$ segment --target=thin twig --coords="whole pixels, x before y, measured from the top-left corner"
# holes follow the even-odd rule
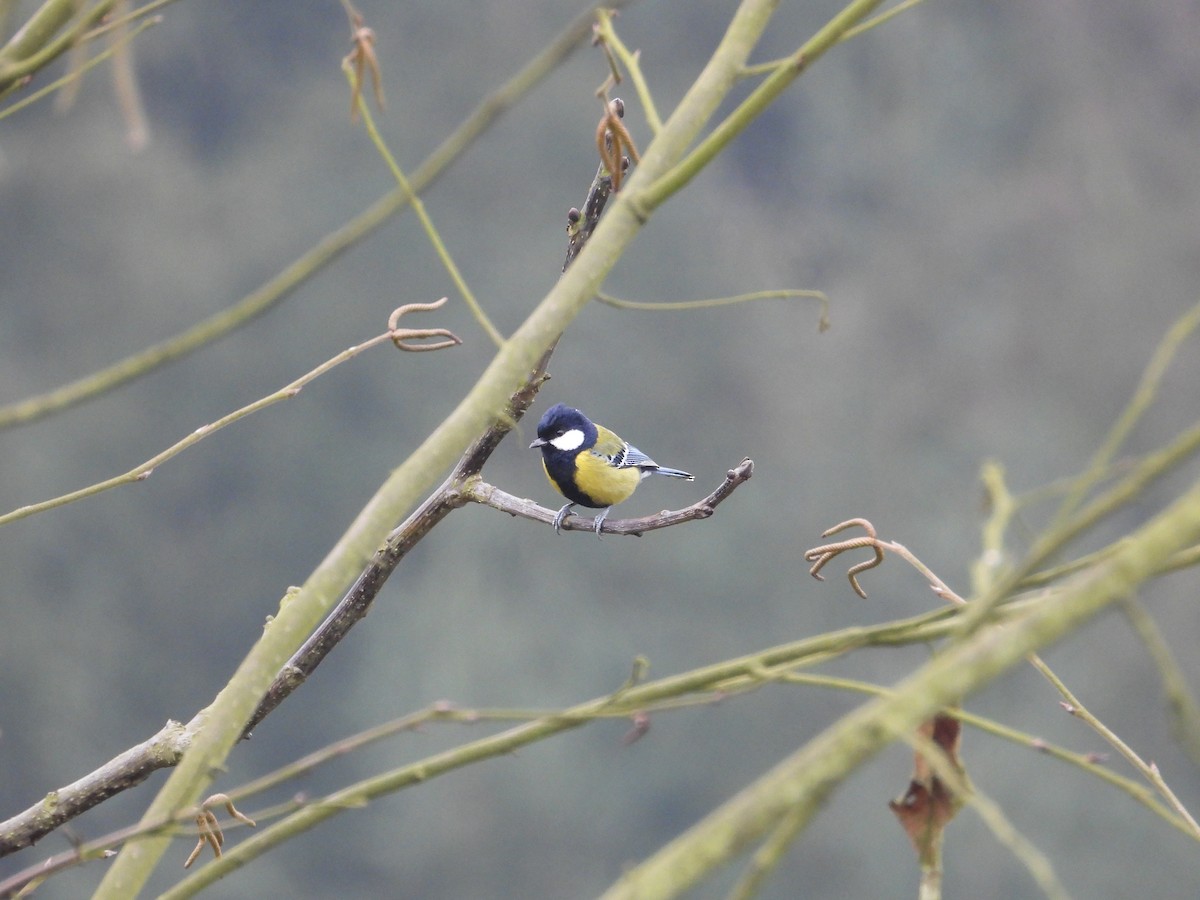
[[[343,70],[352,88],[357,108],[375,148],[388,167],[400,189],[408,194],[411,205],[439,259],[478,323],[495,345],[500,348],[504,342],[504,337],[491,321],[475,296],[429,215],[422,200],[405,174],[381,135],[365,101],[361,95],[361,84],[356,72],[356,65],[350,57],[343,61]]]
[[[1048,666],[1035,656],[1030,658],[1034,665],[1064,698],[1061,705],[1065,711],[1083,721],[1091,727],[1139,772],[1162,796],[1171,807],[1189,826],[1195,838],[1200,839],[1200,826],[1163,778],[1156,764],[1145,761],[1113,731],[1087,709]]]
[[[48,500],[20,507],[0,516],[0,526],[39,513],[63,506],[117,487],[146,480],[161,465],[223,428],[277,403],[294,398],[308,384],[337,366],[354,358],[369,349],[389,341],[397,342],[397,335],[404,339],[423,335],[427,330],[411,331],[390,326],[388,331],[349,348],[277,391],[196,429],[186,437],[125,473]],[[414,309],[431,309],[439,307],[442,301],[432,304],[411,304],[396,311],[401,313]],[[436,349],[462,342],[454,338],[429,349]],[[431,334],[451,334],[441,329],[432,329]],[[414,349],[406,346],[400,349]]]
[[[1134,597],[1122,602],[1122,610],[1157,667],[1166,699],[1175,738],[1189,755],[1195,764],[1200,765],[1200,707],[1184,673],[1164,636],[1147,610]]]
[[[829,312],[830,302],[825,293],[817,290],[784,289],[782,290],[759,291],[726,297],[681,301],[647,302],[625,300],[600,292],[595,296],[598,302],[619,309],[646,311],[678,311],[713,308],[760,300],[801,298],[818,300],[820,304],[820,312],[817,329],[822,333],[830,328]]]
[[[652,134],[656,134],[662,129],[662,121],[640,65],[640,51],[630,52],[621,40],[612,23],[616,13],[613,9],[598,8],[596,12],[596,37],[592,43],[600,43],[615,68],[614,58],[624,66],[634,86]]]
[[[1174,323],[1157,346],[1151,359],[1145,368],[1134,394],[1084,471],[1076,480],[1070,492],[1061,505],[1051,526],[1052,530],[1066,525],[1068,519],[1079,507],[1088,491],[1105,476],[1116,454],[1134,430],[1142,415],[1153,405],[1163,378],[1180,347],[1200,325],[1200,302]]]

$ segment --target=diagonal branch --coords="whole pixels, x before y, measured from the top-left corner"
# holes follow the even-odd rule
[[[464,506],[468,499],[463,485],[476,477],[486,461],[531,405],[544,379],[543,370],[549,359],[548,354],[534,376],[512,396],[505,418],[494,423],[469,447],[445,481],[399,526],[392,532],[364,570],[323,622],[280,671],[244,728],[243,737],[249,737],[252,730],[310,676],[337,644],[369,611],[380,590],[410,550],[453,510]]]

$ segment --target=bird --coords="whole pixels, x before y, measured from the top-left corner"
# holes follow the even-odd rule
[[[654,474],[694,481],[694,475],[677,469],[664,467],[605,427],[595,424],[578,409],[559,403],[549,408],[539,422],[536,439],[530,445],[530,449],[541,449],[545,472],[552,486],[569,501],[558,512],[553,522],[556,533],[560,533],[562,523],[576,505],[603,510],[596,516],[593,528],[598,537],[610,508],[631,496],[642,479]]]

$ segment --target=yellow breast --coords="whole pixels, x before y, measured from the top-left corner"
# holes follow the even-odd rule
[[[641,479],[641,472],[635,468],[618,469],[611,466],[607,459],[592,452],[583,452],[576,459],[576,482],[579,488],[600,507],[615,505],[627,499],[635,490]]]

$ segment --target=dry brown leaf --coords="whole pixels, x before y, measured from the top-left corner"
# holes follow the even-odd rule
[[[918,751],[915,755],[913,776],[906,792],[901,798],[888,802],[890,807],[909,837],[922,864],[932,862],[941,843],[945,826],[953,819],[963,802],[932,770],[924,754]],[[958,755],[961,739],[961,729],[959,721],[943,712],[918,727],[918,734],[938,746],[958,772],[966,774]]]

